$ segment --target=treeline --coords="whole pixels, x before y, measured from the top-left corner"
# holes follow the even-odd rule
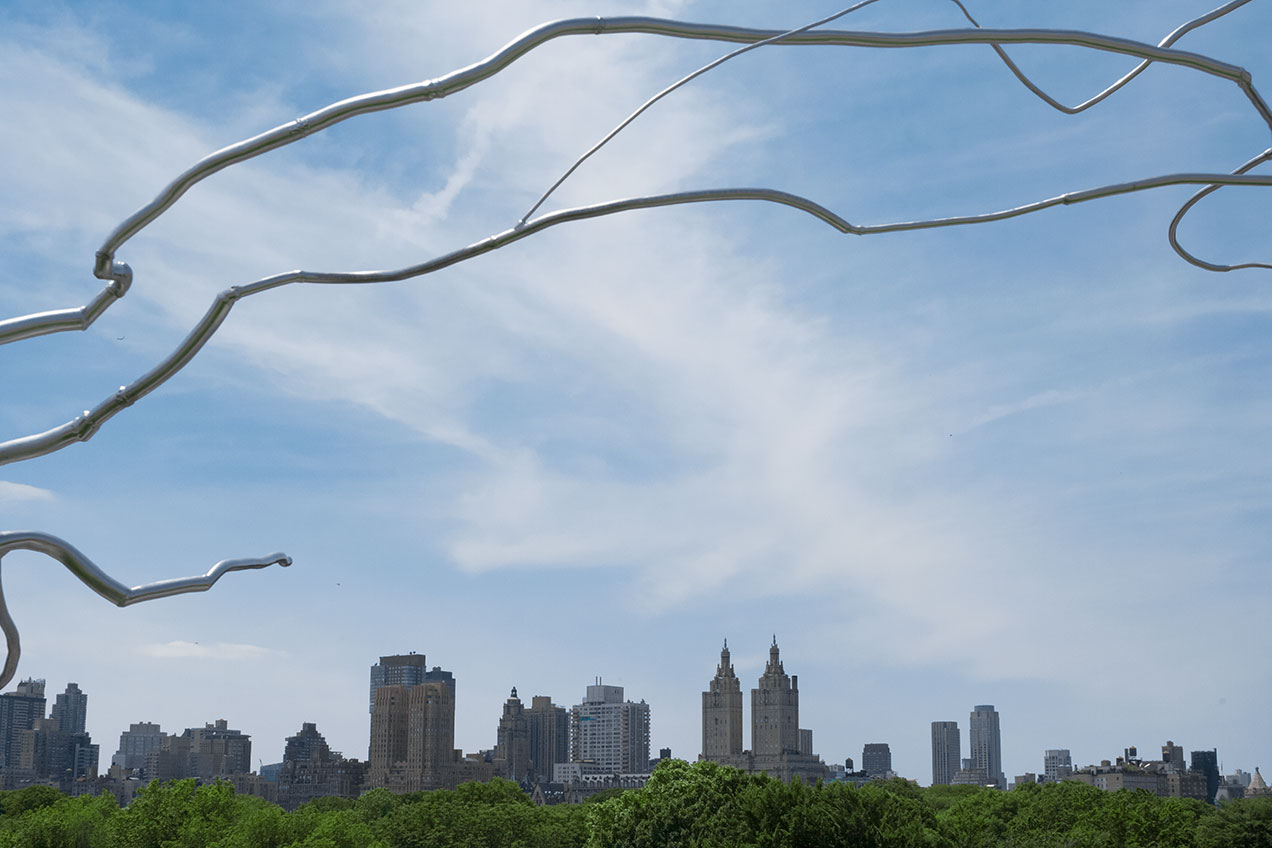
[[[191,780],[149,785],[124,809],[111,796],[70,798],[44,786],[0,793],[0,848],[425,848],[624,848],[759,846],[766,848],[844,846],[856,848],[1136,848],[1272,848],[1272,797],[1237,801],[1214,808],[1197,801],[1159,798],[1141,791],[1108,793],[1078,782],[1021,787],[1009,793],[963,786],[920,788],[901,780],[862,786],[788,784],[709,763],[664,762],[644,788],[603,796],[577,806],[537,807],[511,782],[468,784],[457,789],[399,796],[376,789],[355,800],[323,798],[290,813],[261,799],[236,794],[228,783],[199,786]]]

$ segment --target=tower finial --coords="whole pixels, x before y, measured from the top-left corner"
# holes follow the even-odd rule
[[[727,641],[727,637],[724,638],[723,646],[723,650],[726,651],[728,650]]]
[[[772,646],[775,647],[777,646],[776,637],[775,633],[774,632],[773,637]]]

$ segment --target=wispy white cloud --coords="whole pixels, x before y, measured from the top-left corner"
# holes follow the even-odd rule
[[[52,491],[27,484],[18,483],[0,480],[0,503],[17,503],[39,501],[53,501],[56,497]]]
[[[1027,222],[1007,222],[1005,238],[960,231],[853,242],[787,226],[793,214],[739,205],[648,212],[560,229],[428,279],[374,288],[294,287],[240,302],[214,343],[181,379],[106,425],[127,433],[184,390],[196,398],[221,378],[290,419],[292,407],[356,406],[459,458],[452,466],[401,466],[409,484],[385,481],[386,515],[357,517],[360,550],[338,553],[367,579],[416,588],[423,568],[418,549],[394,550],[376,531],[426,509],[430,550],[477,586],[485,574],[558,568],[588,569],[593,591],[621,613],[687,619],[709,598],[727,598],[759,620],[786,601],[815,619],[825,667],[837,667],[844,644],[871,646],[850,661],[890,671],[938,666],[980,681],[1052,679],[1113,686],[1124,669],[1101,649],[1122,639],[1174,646],[1138,660],[1145,679],[1208,669],[1214,651],[1177,636],[1173,617],[1124,616],[1129,600],[1168,610],[1191,569],[1222,572],[1267,550],[1255,536],[1228,535],[1214,504],[1255,516],[1267,503],[1257,446],[1258,405],[1235,406],[1227,385],[1258,383],[1258,362],[1242,375],[1191,351],[1182,366],[1165,336],[1198,315],[1258,319],[1269,311],[1261,296],[1195,298],[1168,276],[1146,296],[1138,278],[1158,273],[1139,260],[1125,277],[1086,284],[1105,246],[1123,239],[1118,212],[1061,252]],[[138,281],[109,318],[142,323],[165,353],[222,287],[286,269],[391,267],[417,261],[507,227],[571,160],[643,98],[686,71],[698,46],[618,37],[554,44],[476,90],[413,110],[419,136],[372,116],[315,141],[311,151],[364,131],[391,152],[427,144],[429,165],[390,181],[359,168],[357,157],[279,152],[204,182],[124,250]],[[999,169],[1050,180],[1058,154],[1090,149],[1044,127],[964,147],[950,132],[985,133],[935,110],[873,122],[858,100],[821,143],[802,136],[807,116],[783,108],[796,87],[740,105],[706,80],[661,103],[564,187],[562,205],[705,184],[754,184],[754,162],[783,160],[784,173],[874,219],[890,190],[962,212],[966,196],[940,193],[949,181],[1015,191]],[[50,44],[24,45],[0,74],[15,129],[0,140],[4,158],[30,165],[4,177],[5,192],[31,199],[0,211],[7,233],[103,232],[197,157],[226,141],[210,116],[153,107],[110,73],[60,59]],[[427,77],[483,56],[540,16],[514,3],[417,15],[406,7],[346,10],[333,2],[321,12],[338,18],[350,48],[329,58],[382,85]],[[282,653],[255,644],[149,641],[136,650],[150,658],[266,659]],[[1207,526],[1180,544],[1156,499],[1163,479],[1201,488],[1177,508]],[[305,492],[334,538],[353,504],[338,485]],[[873,161],[842,133],[881,127],[909,158]],[[891,97],[890,68],[852,54],[854,84],[873,79],[870,108]],[[330,434],[354,467],[385,448],[351,432]],[[230,452],[219,463],[227,477],[270,479],[269,458],[239,470]],[[146,520],[176,525],[164,495],[157,489]],[[37,492],[0,487],[0,500],[48,501]],[[269,516],[290,495],[282,486],[257,511]],[[1083,210],[1063,210],[1048,225],[1067,228]],[[1231,491],[1232,467],[1250,475],[1246,490]],[[503,621],[503,598],[491,593],[492,621]],[[1039,663],[1038,628],[1046,629],[1048,662]],[[1203,602],[1214,613],[1226,603],[1220,591]],[[770,23],[767,10],[745,9],[754,23]],[[1122,470],[1135,455],[1152,471]]]

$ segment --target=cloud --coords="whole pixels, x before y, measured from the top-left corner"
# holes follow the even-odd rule
[[[452,505],[439,548],[466,572],[567,566],[620,569],[633,605],[655,613],[682,610],[723,587],[740,600],[799,593],[832,607],[852,596],[861,632],[905,629],[884,651],[892,662],[939,662],[954,655],[979,671],[1032,669],[1025,641],[1006,638],[1029,625],[1028,598],[1064,596],[1094,619],[1108,606],[1089,591],[1091,570],[1122,574],[1134,590],[1170,541],[1138,545],[1121,559],[1100,553],[1077,571],[1065,532],[1090,533],[1092,520],[1064,524],[1068,478],[1006,457],[1013,438],[1030,460],[1044,452],[1074,458],[1071,429],[1044,441],[1021,432],[1042,418],[1019,413],[1063,406],[1091,430],[1107,435],[1120,408],[1137,427],[1157,427],[1208,407],[1148,385],[1135,403],[1112,407],[1097,390],[1136,370],[1135,364],[1090,362],[1091,375],[1058,370],[1081,346],[1048,338],[1041,279],[1017,300],[978,303],[976,282],[957,277],[969,254],[1007,249],[964,231],[953,255],[921,262],[943,234],[915,235],[889,261],[940,281],[938,294],[900,272],[872,272],[873,246],[814,247],[826,295],[802,280],[801,248],[780,241],[792,213],[735,204],[649,212],[562,228],[430,278],[384,287],[292,287],[242,301],[204,355],[285,410],[296,398],[360,407],[464,455],[462,469],[419,470]],[[296,267],[333,270],[406,265],[507,227],[575,156],[648,94],[682,73],[657,38],[554,44],[525,58],[513,71],[445,102],[413,107],[410,117],[446,109],[454,120],[400,141],[402,148],[427,145],[438,162],[389,186],[343,162],[279,151],[202,183],[122,253],[139,275],[119,315],[138,301],[157,309],[174,341],[227,285]],[[44,127],[40,136],[10,134],[9,159],[36,164],[8,178],[15,194],[36,198],[0,220],[16,230],[108,229],[102,209],[82,196],[114,197],[120,186],[140,199],[225,138],[208,120],[156,108],[43,52],[27,49],[13,68],[34,67],[48,83],[28,88],[12,77],[18,127]],[[699,184],[746,184],[747,147],[773,125],[696,84],[661,103],[566,184],[557,199],[564,205]],[[400,15],[410,26],[366,30],[386,79],[406,81],[476,57],[435,56],[438,68],[419,69],[421,27],[448,32],[453,24]],[[258,658],[266,648],[170,642],[140,649],[153,657]],[[956,176],[975,181],[1010,145],[1000,140],[958,152]],[[1111,444],[1106,457],[1080,456],[1084,487],[1107,486],[1123,444]],[[461,11],[491,50],[522,24]],[[325,136],[403,126],[367,116]],[[1101,311],[1082,306],[1076,322],[1093,334]],[[976,437],[1002,440],[978,455],[958,452]],[[1051,161],[1045,147],[1070,144],[1067,134],[1047,135],[1037,157]],[[1177,315],[1216,312],[1214,304],[1184,302]],[[1231,311],[1266,314],[1266,302],[1251,298]],[[1149,313],[1150,324],[1181,320],[1169,309]],[[141,402],[128,416],[146,416],[158,398]],[[925,332],[946,347],[926,351]],[[107,427],[135,427],[123,415]]]
[[[160,643],[147,643],[137,647],[137,652],[145,656],[161,659],[239,660],[261,660],[271,658],[288,656],[284,651],[248,644],[218,642],[203,644],[195,642],[177,640]]]
[[[31,485],[0,480],[0,503],[14,504],[23,502],[52,501],[57,499],[53,492]]]

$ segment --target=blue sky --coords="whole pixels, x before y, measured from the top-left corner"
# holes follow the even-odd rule
[[[930,781],[929,722],[966,719],[974,704],[998,705],[1007,775],[1041,770],[1043,749],[1068,746],[1081,764],[1174,740],[1188,750],[1217,748],[1226,770],[1272,764],[1268,659],[1272,271],[1205,272],[1183,263],[1168,247],[1165,228],[1193,189],[1178,187],[1069,207],[992,225],[865,237],[844,236],[786,207],[735,203],[647,211],[565,226],[424,279],[360,289],[294,285],[241,302],[210,346],[175,379],[107,424],[90,442],[0,470],[0,526],[59,534],[127,584],[200,573],[219,559],[286,550],[295,567],[229,576],[210,592],[116,610],[41,556],[6,556],[5,592],[24,639],[20,674],[77,682],[90,697],[89,726],[107,762],[128,722],[157,721],[169,732],[222,717],[253,736],[256,756],[269,763],[306,720],[349,756],[367,755],[366,669],[380,654],[420,651],[459,680],[458,747],[489,748],[508,688],[573,704],[596,675],[652,705],[653,743],[692,760],[700,748],[700,698],[727,636],[744,686],[754,685],[775,632],[788,670],[801,678],[801,720],[827,762],[859,757],[863,743],[888,741],[900,774]],[[330,1],[299,6],[9,3],[0,14],[0,153],[0,317],[81,305],[97,291],[92,255],[108,232],[202,155],[345,97],[438,76],[484,57],[532,25],[561,16],[636,14],[791,28],[836,10],[811,3],[485,3],[479,11]],[[221,289],[289,269],[345,270],[407,266],[510,227],[570,162],[649,95],[728,48],[645,36],[561,38],[454,98],[360,118],[207,179],[118,253],[135,270],[134,288],[87,332],[43,337],[0,349],[0,439],[46,430],[96,403],[172,349]],[[658,104],[566,183],[548,208],[701,187],[766,186],[805,195],[859,224],[997,210],[1077,189],[1165,173],[1229,171],[1269,146],[1269,131],[1234,85],[1178,68],[1154,67],[1106,102],[1074,118],[1053,111],[1020,86],[985,45],[905,50],[763,48],[729,63]],[[1021,4],[984,0],[970,8],[984,26],[1078,28],[1152,42],[1211,7],[1203,1]],[[1269,261],[1266,190],[1220,191],[1184,222],[1180,236],[1205,259]],[[1066,103],[1086,99],[1134,63],[1069,47],[1009,50],[1038,83]],[[1178,44],[1269,77],[1269,6],[1256,0]],[[957,7],[937,0],[883,0],[836,25],[886,32],[963,26]]]

